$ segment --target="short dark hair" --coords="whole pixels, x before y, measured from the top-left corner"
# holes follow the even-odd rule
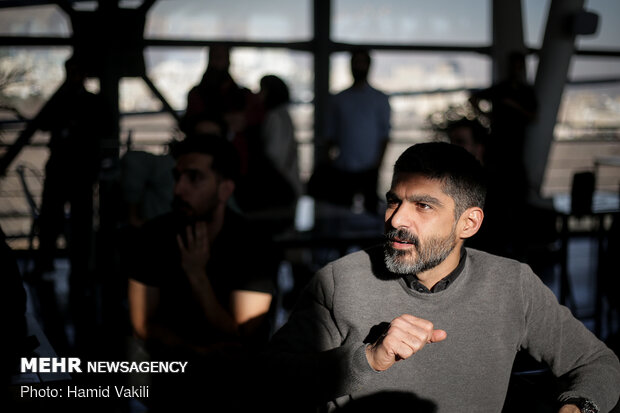
[[[465,117],[448,122],[444,130],[448,134],[456,129],[461,128],[466,128],[472,130],[472,137],[475,143],[483,145],[486,145],[489,137],[489,130],[484,126],[478,120],[474,119],[469,119]]]
[[[75,74],[79,74],[81,76],[85,78],[87,74],[86,61],[82,55],[74,54],[68,58],[64,63],[65,70],[66,74],[71,72]]]
[[[170,152],[176,160],[181,156],[192,153],[198,153],[210,155],[213,157],[211,168],[223,178],[237,181],[240,173],[240,161],[237,151],[231,142],[220,136],[212,134],[197,134],[193,135],[188,135],[185,139],[178,141],[172,143]]]
[[[290,103],[290,95],[288,87],[282,79],[274,75],[267,75],[260,79],[260,88],[266,90],[265,102],[264,103],[266,109],[272,109],[280,105]]]
[[[350,50],[350,57],[351,61],[356,58],[363,58],[369,67],[372,61],[370,53],[370,49],[362,47],[356,47]]]
[[[418,174],[427,178],[441,181],[443,185],[443,192],[452,197],[455,203],[455,214],[457,218],[468,208],[473,207],[483,208],[486,195],[486,185],[484,173],[481,165],[474,156],[461,147],[443,142],[430,142],[413,145],[403,152],[395,163],[393,177],[401,173],[407,173]]]

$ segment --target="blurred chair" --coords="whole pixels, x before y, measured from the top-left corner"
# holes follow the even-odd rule
[[[27,182],[26,177],[26,170],[28,167],[23,164],[21,164],[16,167],[16,171],[19,177],[20,183],[24,192],[25,197],[31,213],[32,221],[30,230],[28,238],[29,247],[29,251],[33,251],[33,244],[34,238],[37,232],[40,211],[39,207],[36,203]]]
[[[586,171],[584,172],[578,172],[573,175],[571,189],[571,214],[579,218],[592,213],[593,198],[596,184],[595,172]]]

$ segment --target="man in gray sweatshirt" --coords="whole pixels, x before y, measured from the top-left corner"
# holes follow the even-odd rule
[[[351,254],[327,265],[311,280],[286,325],[276,333],[271,344],[271,372],[287,390],[294,391],[302,404],[315,403],[331,410],[341,407],[349,411],[362,400],[368,400],[367,411],[377,399],[385,412],[398,403],[421,411],[452,412],[501,412],[504,403],[515,356],[521,349],[548,365],[552,373],[566,384],[558,395],[558,412],[609,412],[620,397],[620,364],[616,355],[584,327],[525,264],[464,247],[465,240],[476,234],[482,224],[485,193],[483,174],[478,162],[462,148],[444,143],[428,143],[411,146],[396,161],[385,217],[386,245]]]

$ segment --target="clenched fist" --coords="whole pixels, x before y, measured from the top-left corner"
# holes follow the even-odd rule
[[[443,330],[435,329],[431,322],[408,314],[403,314],[393,320],[385,333],[373,344],[366,346],[366,356],[369,363],[372,368],[377,371],[382,371],[386,370],[400,360],[406,359],[419,351],[427,344],[442,341],[447,337],[447,333]]]

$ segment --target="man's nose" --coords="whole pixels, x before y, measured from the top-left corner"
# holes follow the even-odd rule
[[[175,196],[179,196],[184,194],[186,190],[186,185],[182,176],[181,178],[177,179],[174,185],[173,193]]]
[[[388,219],[389,222],[393,228],[409,228],[412,224],[413,220],[411,214],[408,212],[405,204],[400,204],[392,211]]]

